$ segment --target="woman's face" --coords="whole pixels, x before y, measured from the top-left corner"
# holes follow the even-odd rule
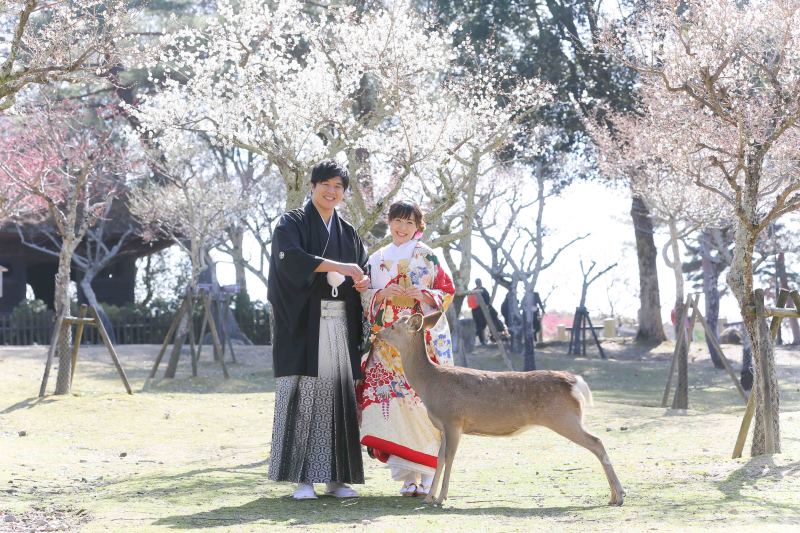
[[[393,241],[394,244],[399,246],[411,240],[418,230],[418,226],[414,220],[409,218],[397,218],[389,220],[389,226]]]

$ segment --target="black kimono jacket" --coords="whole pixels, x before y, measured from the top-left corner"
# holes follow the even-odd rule
[[[366,269],[368,258],[365,246],[353,227],[334,212],[331,227],[330,240],[325,224],[311,200],[303,208],[292,210],[282,216],[273,234],[268,283],[268,299],[271,304],[275,322],[274,344],[272,348],[275,377],[294,375],[316,376],[318,371],[320,300],[340,300],[345,302],[347,318],[347,334],[353,379],[361,379],[359,346],[362,334],[362,309],[360,295],[354,288],[352,278],[348,277],[338,289],[338,298],[333,298],[325,273],[315,273],[314,269],[325,259],[346,263],[355,263]]]

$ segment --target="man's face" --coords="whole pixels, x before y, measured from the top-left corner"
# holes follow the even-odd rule
[[[333,210],[343,199],[345,189],[341,177],[336,176],[325,181],[320,182],[316,184],[312,184],[312,199],[315,205],[327,210]]]

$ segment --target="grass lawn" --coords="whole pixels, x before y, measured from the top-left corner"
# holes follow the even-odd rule
[[[608,507],[609,490],[599,463],[589,452],[541,428],[507,439],[464,436],[456,458],[448,502],[443,509],[426,506],[417,498],[401,498],[385,467],[364,455],[367,481],[358,499],[295,502],[288,497],[291,487],[266,480],[274,400],[274,381],[268,347],[242,347],[237,350],[238,363],[229,365],[232,379],[225,381],[205,350],[199,378],[192,379],[186,356],[175,380],[164,380],[142,391],[157,345],[120,346],[120,356],[136,393],[127,396],[106,354],[98,347],[82,348],[71,396],[37,398],[45,353],[45,347],[0,347],[0,531],[159,531],[180,530],[245,531],[361,529],[410,532],[473,530],[493,531],[794,530],[800,526],[800,351],[781,348],[777,351],[781,388],[782,455],[750,459],[748,441],[743,459],[730,459],[744,406],[724,371],[713,370],[702,345],[692,345],[690,411],[676,412],[659,407],[672,345],[650,348],[606,341],[610,360],[569,357],[563,344],[539,347],[536,360],[541,369],[565,369],[582,374],[594,392],[595,406],[587,412],[587,427],[603,440],[627,494],[624,507]],[[470,355],[471,366],[500,369],[499,355],[484,348]],[[738,371],[737,346],[728,353]]]

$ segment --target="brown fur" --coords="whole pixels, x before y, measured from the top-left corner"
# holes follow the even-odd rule
[[[506,436],[518,433],[533,426],[547,427],[595,454],[603,465],[611,490],[610,504],[619,505],[623,504],[624,492],[600,439],[586,432],[582,424],[582,403],[578,399],[582,394],[582,386],[591,397],[588,389],[579,377],[564,371],[495,372],[459,367],[436,366],[427,358],[423,335],[425,328],[435,324],[442,313],[435,313],[427,316],[415,315],[397,320],[393,326],[378,332],[378,338],[393,345],[399,351],[406,377],[425,405],[432,423],[443,433],[435,477],[426,502],[433,502],[442,473],[442,485],[436,503],[441,504],[447,496],[451,466],[462,433],[491,436]]]

